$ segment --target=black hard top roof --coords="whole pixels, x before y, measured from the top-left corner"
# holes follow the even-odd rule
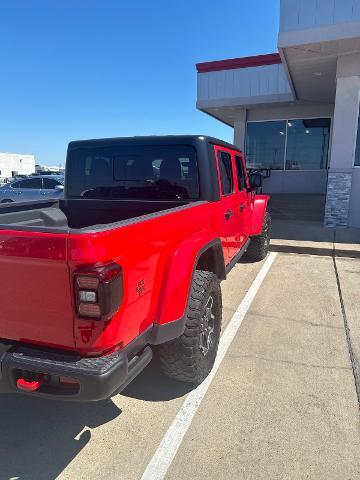
[[[143,136],[123,137],[119,137],[96,139],[80,140],[69,142],[69,149],[79,148],[83,147],[102,146],[102,147],[114,145],[120,145],[129,146],[134,144],[157,145],[165,144],[169,145],[174,144],[186,144],[195,145],[201,142],[206,142],[209,144],[213,144],[226,147],[227,148],[240,151],[240,149],[232,144],[210,136],[202,135],[164,135],[160,136]]]

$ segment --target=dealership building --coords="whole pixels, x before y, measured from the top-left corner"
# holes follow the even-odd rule
[[[278,42],[278,52],[258,56],[201,63],[197,65],[197,108],[234,128],[234,143],[246,152],[249,168],[271,168],[271,177],[263,183],[267,193],[282,194],[322,195],[324,199],[324,221],[327,226],[360,226],[360,143],[359,112],[360,90],[360,0],[280,0],[280,27]]]
[[[0,152],[0,179],[10,179],[18,175],[29,175],[35,172],[35,159],[33,155],[24,154],[8,153],[4,153]]]

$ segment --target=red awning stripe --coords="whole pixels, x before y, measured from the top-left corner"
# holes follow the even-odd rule
[[[254,56],[238,58],[223,60],[207,62],[200,63],[196,64],[197,72],[202,73],[214,71],[227,70],[233,69],[255,67],[268,65],[281,64],[281,56],[277,53],[270,54]]]

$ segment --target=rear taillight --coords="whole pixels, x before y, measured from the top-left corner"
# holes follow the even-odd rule
[[[122,271],[120,266],[114,263],[103,266],[94,268],[90,270],[84,270],[76,272],[74,278],[76,302],[77,313],[78,317],[105,320],[111,318],[119,309],[122,299],[123,294],[122,277]]]

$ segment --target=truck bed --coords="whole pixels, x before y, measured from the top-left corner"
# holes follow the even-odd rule
[[[105,200],[74,200],[46,201],[0,205],[0,276],[4,279],[0,293],[0,338],[28,343],[71,349],[85,354],[106,351],[116,344],[127,345],[143,330],[151,326],[157,313],[159,294],[170,297],[159,289],[166,266],[174,257],[174,240],[186,238],[197,232],[200,224],[210,230],[212,223],[212,208],[207,208],[208,202]],[[96,322],[77,317],[74,310],[73,289],[73,278],[75,273],[96,264],[104,264],[114,262],[121,266],[126,284],[130,282],[135,287],[126,291],[121,308],[114,322]],[[184,301],[179,297],[187,294],[182,284],[184,277],[180,275],[174,283],[179,282],[175,296],[179,301],[168,306],[165,300],[161,300],[161,311],[172,320],[181,318]],[[192,262],[186,262],[184,266],[192,270]]]
[[[114,224],[121,222],[127,223],[138,220],[143,220],[145,216],[149,218],[161,212],[165,212],[172,209],[177,209],[196,202],[178,201],[114,200],[82,199],[48,201],[22,202],[11,204],[0,204],[0,230],[25,230],[45,232],[64,233],[74,230],[81,230],[85,232],[96,231],[112,228]]]

